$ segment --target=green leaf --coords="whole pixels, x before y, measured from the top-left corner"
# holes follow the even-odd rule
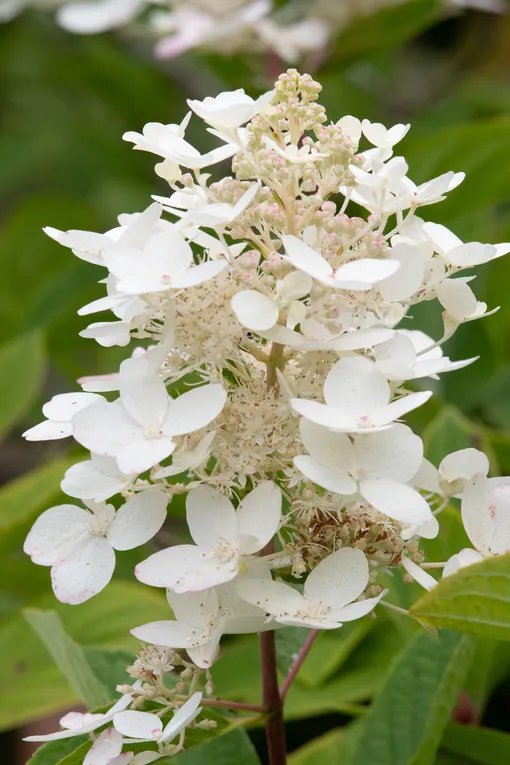
[[[157,762],[163,765],[210,765],[214,763],[222,765],[261,765],[255,749],[244,729],[235,728],[227,733],[213,738],[208,737],[206,741],[190,748],[186,751],[174,757],[161,759]],[[208,709],[206,716],[210,717]],[[186,738],[188,741],[188,733]]]
[[[289,758],[289,765],[324,765],[341,765],[348,763],[359,734],[360,721],[356,721],[345,728],[332,730],[320,737],[315,739],[292,753]]]
[[[299,627],[285,627],[276,631],[276,643],[277,661],[278,669],[284,677],[288,674],[299,652],[310,633],[310,629]]]
[[[441,580],[433,590],[427,593],[412,607],[410,612],[413,617],[427,624],[438,627],[443,627],[499,640],[510,640],[510,553],[486,559]]]
[[[61,619],[56,612],[36,609],[24,609],[23,614],[27,621],[37,633],[55,662],[79,697],[89,709],[100,706],[110,700],[111,696],[109,692],[93,672],[82,648],[68,636],[63,627]]]
[[[502,165],[501,160],[510,150],[510,120],[508,116],[486,119],[464,124],[456,124],[443,128],[429,130],[421,135],[412,131],[406,139],[405,155],[411,169],[411,177],[417,182],[422,182],[451,170],[466,172],[467,179],[440,204],[428,209],[427,218],[450,225],[454,216],[468,216],[508,198],[508,186],[510,182],[510,168]]]
[[[30,520],[59,493],[61,481],[65,472],[75,461],[69,458],[54,461],[40,467],[12,481],[0,488],[0,531],[2,535],[16,527]]]
[[[354,706],[371,698],[379,691],[386,676],[388,666],[404,642],[403,634],[389,620],[378,625],[378,629],[370,633],[352,654],[336,676],[321,686],[313,688],[305,686],[298,677],[291,687],[286,700],[286,715],[289,719],[304,718],[329,712],[352,712]]]
[[[370,52],[376,49],[400,45],[436,22],[441,17],[441,7],[437,0],[411,0],[406,3],[399,3],[398,7],[386,8],[377,13],[363,14],[353,23],[348,26],[338,39],[335,46],[339,56],[343,58]]]
[[[82,765],[84,755],[90,747],[91,743],[89,736],[79,736],[74,738],[57,741],[49,742],[40,747],[30,759],[26,765],[59,765],[63,762],[69,765],[73,764],[73,759],[69,759],[71,756],[78,765]],[[81,755],[81,760],[75,759]]]
[[[501,765],[510,761],[510,734],[486,728],[449,723],[441,747],[446,751],[483,765]]]
[[[78,697],[55,664],[35,632],[29,629],[23,616],[17,613],[0,622],[0,651],[5,658],[2,677],[2,692],[0,696],[0,730],[12,728],[33,718],[51,713],[76,703]],[[78,606],[62,605],[50,594],[34,599],[29,606],[43,609],[53,609],[58,613],[69,636],[83,646],[86,653],[90,647],[114,650],[112,667],[117,669],[119,660],[118,651],[125,651],[130,654],[129,665],[140,645],[129,633],[130,629],[139,624],[168,617],[168,605],[161,593],[137,584],[120,581],[112,581],[108,588],[89,601]],[[105,679],[105,685],[112,687],[115,678],[109,674]],[[100,659],[99,664],[104,664],[107,659]]]
[[[126,671],[127,667],[133,664],[133,653],[128,651],[86,646],[82,648],[86,659],[92,671],[96,677],[100,679],[101,683],[108,691],[108,700],[114,699],[117,695],[116,686],[122,684],[132,684],[133,680]]]
[[[422,435],[426,457],[436,466],[448,454],[454,451],[473,446],[486,452],[492,464],[496,461],[494,453],[484,429],[475,423],[469,420],[455,407],[448,405],[441,409],[439,413],[425,428]],[[493,466],[493,472],[497,469]]]
[[[0,438],[29,411],[36,399],[41,385],[45,369],[46,359],[44,347],[44,339],[42,333],[38,331],[22,335],[0,347]]]
[[[409,644],[396,661],[385,685],[362,724],[362,730],[349,765],[388,765],[432,765],[444,730],[461,689],[472,658],[472,639],[450,632],[442,632],[437,640],[425,633],[418,634]]]
[[[339,670],[359,644],[376,625],[375,621],[370,619],[361,619],[350,623],[345,623],[341,629],[332,631],[324,631],[320,632],[310,652],[304,662],[299,672],[299,681],[304,685],[316,688],[333,676],[335,672]]]

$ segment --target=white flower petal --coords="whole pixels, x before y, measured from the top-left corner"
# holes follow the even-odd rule
[[[141,428],[118,403],[99,403],[79,412],[72,418],[73,434],[76,441],[94,453],[106,456],[116,456],[125,445],[140,439],[143,435]]]
[[[305,455],[294,457],[294,464],[298,469],[307,479],[328,490],[336,493],[349,495],[354,494],[357,490],[357,483],[346,473],[338,472],[318,463],[310,456]]]
[[[336,406],[330,406],[314,401],[303,399],[291,399],[290,403],[295,412],[301,415],[307,420],[320,426],[340,431],[350,432],[356,429],[357,423],[348,413],[348,409],[344,410]]]
[[[410,246],[406,244],[400,244],[392,248],[391,254],[391,258],[400,262],[400,268],[391,276],[379,282],[377,287],[383,298],[389,302],[399,302],[408,298],[417,293],[422,284],[424,276],[424,259],[422,254],[418,248]]]
[[[398,260],[365,258],[360,260],[350,262],[343,265],[335,272],[333,286],[356,291],[362,291],[371,289],[373,285],[391,276],[397,272],[400,267],[400,263]]]
[[[101,733],[94,742],[91,748],[86,755],[82,765],[105,765],[122,752],[123,738],[121,734],[113,728],[109,728]]]
[[[22,434],[22,437],[29,441],[57,440],[71,436],[73,430],[71,422],[57,422],[49,420],[46,420],[29,429]]]
[[[399,398],[386,406],[372,412],[371,421],[374,426],[381,426],[392,422],[400,418],[405,414],[426,403],[432,395],[432,391],[424,391],[410,394]]]
[[[176,621],[167,620],[149,623],[135,628],[131,630],[131,634],[136,638],[144,642],[155,645],[179,649],[187,648],[199,641],[199,635],[197,629],[190,625],[181,623]]]
[[[415,490],[405,485],[389,479],[379,478],[360,480],[359,490],[362,495],[375,509],[393,519],[406,524],[420,525],[430,520],[431,510],[425,499]]]
[[[199,629],[195,636],[197,639],[204,635],[204,628],[207,628],[217,620],[219,607],[218,596],[218,591],[222,587],[199,592],[177,593],[171,590],[167,590],[167,599],[176,619],[181,622]],[[221,586],[224,588],[233,588],[233,582]]]
[[[240,579],[237,585],[237,591],[241,598],[254,605],[273,615],[278,616],[297,613],[303,604],[303,596],[296,590],[290,586],[281,582],[276,582],[268,580]]]
[[[227,261],[223,258],[222,260],[210,261],[204,262],[194,267],[190,268],[184,273],[172,279],[172,287],[176,289],[189,288],[201,284],[210,280],[224,270],[227,265]]]
[[[421,439],[417,436],[405,425],[397,424],[388,431],[365,435],[356,436],[354,442],[355,460],[357,465],[363,467],[364,473],[367,478],[377,478],[390,479],[404,483],[412,479],[420,466],[423,456],[423,445]]]
[[[390,390],[386,378],[380,373],[372,362],[361,356],[341,359],[334,364],[327,376],[324,385],[324,396],[327,404],[343,409],[347,415],[357,420],[377,407],[385,406],[390,398]]]
[[[196,544],[204,548],[213,547],[224,542],[236,544],[238,535],[236,513],[233,506],[226,496],[208,486],[201,485],[189,491],[186,501],[186,518],[191,535]]]
[[[477,474],[487,475],[490,467],[489,461],[486,455],[482,452],[474,448],[467,448],[448,454],[441,462],[438,469],[440,476],[447,481],[452,482],[460,478],[471,479]]]
[[[469,548],[465,548],[458,553],[450,557],[446,563],[443,570],[443,578],[455,573],[462,568],[472,565],[481,561],[485,558],[477,551]]]
[[[51,571],[52,585],[56,596],[61,602],[75,605],[86,601],[104,589],[111,579],[115,565],[115,554],[110,544],[104,537],[90,536],[83,541],[79,546],[75,546],[57,562],[53,566]]]
[[[115,550],[129,550],[144,544],[155,536],[162,526],[166,518],[166,510],[168,502],[168,497],[165,492],[155,486],[132,496],[116,513],[114,519],[109,525],[106,537]]]
[[[75,464],[67,470],[61,484],[62,491],[70,496],[82,499],[92,499],[98,501],[102,501],[107,499],[127,488],[136,476],[132,475],[125,475],[121,473],[114,458],[101,456],[92,454],[92,459]]]
[[[225,405],[227,394],[222,385],[216,383],[204,385],[186,392],[179,396],[170,403],[163,427],[165,435],[172,436],[187,434],[206,426],[217,417]]]
[[[191,697],[174,715],[172,719],[168,722],[163,731],[163,735],[161,740],[167,743],[171,742],[190,722],[194,720],[201,711],[200,704],[202,697],[202,692],[196,692]]]
[[[74,393],[60,394],[55,396],[43,406],[42,412],[48,419],[65,422],[70,421],[76,412],[84,409],[93,404],[105,401],[104,397],[93,393],[79,392]]]
[[[170,400],[164,382],[158,373],[152,371],[150,364],[149,353],[139,358],[131,358],[123,361],[120,367],[120,395],[123,407],[126,411],[146,432],[158,430],[161,426],[167,411],[167,407]]]
[[[382,593],[380,596],[363,600],[358,602],[351,603],[341,608],[332,610],[329,615],[329,617],[342,623],[345,622],[349,622],[361,618],[371,612],[377,604],[378,604],[385,593]]]
[[[430,591],[437,585],[437,582],[434,578],[406,556],[402,556],[402,564],[406,572],[419,584],[424,588]]]
[[[175,442],[170,438],[157,438],[149,439],[138,436],[134,438],[124,446],[118,450],[117,461],[120,470],[126,474],[140,474],[151,468],[172,454],[176,446]]]
[[[145,741],[156,740],[160,737],[163,727],[162,721],[154,714],[130,710],[126,710],[115,715],[113,722],[116,730],[124,736]]]
[[[475,296],[466,282],[458,278],[456,279],[448,279],[440,283],[436,288],[436,294],[438,299],[447,312],[455,319],[460,322],[472,316],[477,311],[477,301]]]
[[[263,549],[273,537],[278,530],[281,517],[282,497],[280,488],[273,481],[266,481],[261,483],[243,499],[237,510],[237,519],[241,551],[243,555],[251,555]]]
[[[234,578],[238,569],[237,559],[220,564],[216,557],[209,558],[202,549],[193,545],[179,545],[159,551],[138,565],[135,570],[135,576],[141,581],[152,586],[170,588],[179,593],[199,591],[221,584]]]
[[[279,315],[279,310],[277,305],[272,299],[261,293],[255,290],[245,290],[235,294],[231,301],[232,308],[239,322],[245,327],[251,330],[268,330],[277,323]]]
[[[219,653],[221,635],[217,634],[214,637],[203,642],[199,646],[188,648],[187,651],[188,655],[195,665],[201,668],[206,669],[212,666]]]
[[[367,586],[369,578],[369,570],[367,558],[362,551],[354,548],[345,547],[327,556],[310,573],[305,583],[304,590],[305,597],[321,602],[333,609],[341,608],[361,595]]]
[[[57,562],[62,552],[73,544],[85,538],[89,532],[88,524],[90,516],[87,511],[74,505],[64,504],[49,509],[40,515],[32,527],[24,543],[24,552],[29,555],[35,564],[49,566]]]
[[[292,235],[283,235],[282,240],[288,258],[294,267],[323,282],[331,282],[333,275],[333,270],[324,258],[301,240]]]
[[[300,424],[300,433],[301,439],[307,451],[314,460],[321,465],[347,477],[347,473],[354,465],[354,448],[349,438],[344,433],[335,433],[306,419],[301,419]]]

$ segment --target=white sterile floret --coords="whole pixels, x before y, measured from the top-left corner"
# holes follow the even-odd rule
[[[76,2],[64,3],[57,13],[57,23],[66,30],[78,34],[98,34],[127,24],[146,4],[148,0],[95,0],[95,2]]]
[[[357,433],[382,430],[392,427],[395,420],[424,403],[430,398],[433,392],[427,391],[409,394],[392,401],[392,393],[386,377],[378,371],[374,363],[362,356],[354,356],[349,358],[340,359],[329,372],[324,383],[324,392],[325,404],[307,399],[292,399],[291,404],[294,410],[306,419],[335,431]]]
[[[300,239],[292,235],[283,235],[282,240],[286,253],[285,257],[296,268],[306,273],[320,283],[330,288],[360,291],[365,291],[370,289],[379,282],[395,273],[401,265],[397,260],[368,258],[351,261],[342,265],[335,271],[321,255]]]
[[[207,668],[211,666],[218,655],[221,636],[225,634],[243,634],[274,629],[274,624],[267,620],[265,611],[241,599],[237,592],[237,582],[241,580],[272,580],[268,563],[255,557],[247,559],[247,571],[231,581],[205,591],[178,594],[168,589],[166,596],[176,619],[148,623],[130,631],[135,637],[145,642],[165,647],[185,649],[192,660],[198,667]]]
[[[418,293],[424,280],[425,268],[425,258],[419,248],[405,243],[400,243],[391,248],[391,259],[399,263],[400,267],[394,274],[378,282],[377,288],[384,299],[389,302],[397,302],[404,301]]]
[[[460,369],[476,361],[477,357],[454,362],[444,355],[441,346],[435,346],[434,340],[424,333],[417,330],[397,330],[391,339],[376,346],[373,351],[376,367],[388,380],[397,381],[402,381],[427,377],[432,377],[436,379],[439,374]]]
[[[461,172],[457,173],[450,171],[446,173],[422,184],[418,186],[407,177],[402,179],[403,191],[403,209],[410,207],[416,208],[417,207],[435,204],[445,199],[445,194],[454,189],[462,183],[465,178],[465,173]]]
[[[188,3],[172,12],[161,11],[152,14],[148,23],[158,35],[163,35],[156,45],[156,55],[160,58],[173,58],[190,49],[202,46],[232,45],[232,41],[238,38],[243,39],[242,33],[247,31],[272,9],[272,0],[255,0],[246,4],[229,3],[228,11],[221,11],[219,17],[214,11],[214,7],[207,9],[200,4],[195,8]]]
[[[475,549],[465,548],[450,557],[443,569],[443,577],[453,574],[462,568],[478,563],[486,557],[510,552],[510,479],[505,477],[488,479],[486,475],[488,468],[487,458],[480,451],[467,449],[447,456],[442,464],[447,460],[447,468],[443,467],[443,473],[453,471],[452,477],[458,473],[471,474],[462,479],[463,487],[461,509],[462,518],[465,530]],[[403,561],[405,568],[411,576],[423,586],[430,590],[436,584],[436,580],[410,561]],[[479,464],[481,472],[475,475],[470,470]],[[470,455],[466,452],[477,452]]]
[[[144,126],[142,134],[131,131],[124,134],[123,139],[134,144],[134,149],[140,150],[155,154],[165,159],[164,178],[170,173],[176,181],[180,176],[179,166],[192,169],[199,170],[229,158],[238,150],[235,144],[227,144],[217,148],[203,155],[184,139],[184,132],[190,119],[190,112],[179,125],[171,124],[166,125],[159,123],[149,123]],[[164,170],[160,168],[160,174]]]
[[[121,755],[124,740],[122,735],[112,727],[101,732],[87,753],[83,761],[83,765],[110,765],[111,762],[119,761],[119,757],[124,757],[124,760],[120,759],[120,763],[129,761],[126,756]]]
[[[83,735],[92,732],[98,728],[112,721],[114,715],[127,709],[132,701],[132,693],[127,693],[122,696],[111,708],[104,713],[100,714],[96,714],[76,712],[70,712],[60,719],[60,725],[65,729],[51,734],[46,734],[26,737],[22,740],[28,741],[43,742],[64,739]],[[134,689],[138,689],[142,686],[140,681],[136,681],[133,686]]]
[[[483,473],[475,476],[467,483],[462,496],[461,511],[464,527],[469,538],[476,550],[483,556],[497,555],[510,551],[510,478],[487,478]]]
[[[73,433],[76,440],[91,451],[98,455],[115,457],[120,471],[124,474],[142,473],[172,454],[176,446],[174,438],[203,428],[215,419],[224,407],[227,395],[225,389],[219,384],[208,384],[186,392],[174,399],[169,396],[164,383],[159,374],[146,367],[136,365],[144,359],[129,359],[121,364],[120,398],[114,403],[102,403],[89,407],[86,416],[77,415],[73,419]]]
[[[278,530],[281,518],[282,497],[279,487],[271,481],[264,481],[247,495],[236,510],[226,497],[208,486],[199,486],[188,493],[186,504],[186,514],[188,526],[195,545],[178,545],[155,553],[136,567],[135,574],[139,580],[152,586],[169,588],[178,593],[200,591],[230,581],[243,567],[243,556],[252,555],[264,548]]]
[[[298,271],[290,273],[277,283],[274,297],[270,297],[256,290],[243,290],[234,295],[231,302],[232,308],[239,322],[245,327],[254,331],[266,331],[275,326],[278,321],[281,309],[286,311],[286,326],[291,329],[305,319],[306,313],[306,306],[300,299],[309,294],[312,287],[312,280],[309,275]],[[299,343],[303,342],[300,338]]]
[[[353,495],[358,493],[378,511],[397,521],[407,524],[421,525],[432,518],[430,507],[423,497],[408,485],[419,469],[423,455],[423,443],[406,425],[398,424],[389,430],[367,435],[358,435],[350,439],[345,433],[337,433],[302,418],[300,424],[301,438],[308,454],[295,457],[294,464],[306,478],[327,489],[342,495]]]
[[[208,261],[195,266],[193,260],[193,252],[191,246],[172,228],[150,238],[142,250],[127,246],[113,245],[103,253],[104,260],[111,273],[118,279],[117,288],[119,292],[134,295],[191,287],[209,280],[219,273],[227,264],[226,260]]]
[[[254,183],[243,194],[235,204],[230,204],[222,202],[213,202],[190,209],[182,218],[183,225],[191,223],[201,226],[206,226],[212,228],[222,228],[236,220],[249,206],[253,201],[260,188],[260,183]]]
[[[436,294],[439,301],[447,313],[447,318],[457,324],[477,319],[496,312],[498,307],[488,312],[486,303],[477,301],[476,297],[467,283],[467,279],[463,277],[459,277],[454,279],[448,279],[441,282],[436,288]]]
[[[125,474],[120,471],[114,458],[91,453],[91,459],[75,464],[67,470],[61,484],[62,491],[70,496],[85,500],[103,501],[127,489],[137,477],[137,473]]]
[[[216,435],[216,431],[212,431],[204,436],[194,448],[190,449],[185,446],[172,454],[172,463],[170,466],[156,470],[152,475],[153,479],[157,480],[199,468],[202,465],[207,461],[210,455],[210,449]]]
[[[81,259],[91,263],[104,266],[102,251],[110,246],[114,242],[124,246],[142,247],[149,237],[157,231],[173,225],[167,221],[161,220],[162,206],[154,202],[141,213],[119,216],[120,225],[102,234],[77,230],[70,230],[65,232],[49,227],[42,229],[45,233],[63,246],[71,248],[74,254]]]
[[[234,91],[224,92],[215,97],[206,97],[203,101],[195,100],[187,100],[189,107],[206,123],[220,130],[237,128],[250,120],[267,106],[274,96],[274,91],[267,92],[256,100],[247,95],[242,88]]]
[[[388,129],[380,123],[373,123],[366,119],[364,119],[361,124],[363,134],[371,144],[380,149],[391,149],[394,145],[402,140],[410,129],[410,124],[397,124]]]
[[[510,243],[503,243],[495,245],[489,244],[482,244],[478,242],[465,243],[446,227],[437,223],[427,222],[423,224],[422,229],[433,245],[435,250],[444,260],[447,265],[459,268],[468,268],[489,262],[510,252]]]
[[[92,501],[87,502],[88,510],[72,505],[60,505],[45,511],[37,520],[26,538],[24,550],[36,564],[51,567],[52,586],[58,599],[66,603],[76,604],[84,602],[98,593],[110,582],[115,566],[115,550],[126,550],[135,548],[149,541],[160,529],[166,518],[167,495],[157,487],[152,487],[133,496],[116,512],[114,506]]]
[[[261,580],[239,579],[237,586],[239,595],[248,602],[263,609],[281,624],[322,629],[334,629],[342,626],[343,622],[352,621],[370,613],[385,593],[377,597],[354,602],[365,590],[369,581],[369,568],[367,558],[361,550],[350,548],[343,548],[324,558],[309,574],[302,594],[289,585],[271,580]]]
[[[276,23],[272,18],[264,18],[257,24],[256,31],[257,35],[264,44],[286,62],[294,63],[307,53],[324,49],[328,42],[331,32],[325,20],[313,17],[309,17],[287,24]]]
[[[169,722],[164,727],[161,718],[152,713],[129,710],[116,714],[113,721],[116,730],[127,738],[127,743],[139,743],[154,742],[160,744],[168,744],[201,713],[200,703],[202,699],[202,692],[196,692],[180,708],[173,716]]]
[[[93,393],[77,392],[78,393],[58,394],[43,406],[42,410],[47,419],[23,433],[23,437],[28,441],[53,440],[64,438],[72,435],[72,419],[76,413],[92,405],[105,401],[104,397]]]

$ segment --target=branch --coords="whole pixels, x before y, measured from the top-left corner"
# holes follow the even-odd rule
[[[281,688],[280,695],[281,701],[283,701],[287,693],[297,674],[308,654],[318,634],[318,629],[313,629],[300,650]]]

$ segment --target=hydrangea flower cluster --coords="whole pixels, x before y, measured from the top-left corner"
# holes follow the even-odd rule
[[[80,379],[82,391],[58,395],[42,408],[47,420],[24,433],[28,441],[73,437],[91,456],[67,470],[61,489],[75,501],[44,511],[29,533],[24,548],[37,564],[50,567],[54,594],[65,603],[80,604],[107,587],[115,567],[115,552],[138,547],[157,535],[175,496],[186,494],[186,518],[192,542],[159,550],[138,565],[134,573],[142,583],[165,589],[174,618],[133,627],[133,634],[147,645],[130,671],[137,682],[107,715],[65,718],[58,739],[108,724],[84,764],[145,763],[182,748],[185,725],[211,726],[211,721],[193,722],[199,708],[201,682],[211,692],[210,672],[224,634],[258,633],[288,625],[330,630],[370,613],[386,596],[378,575],[400,567],[428,589],[437,582],[425,569],[444,567],[445,576],[486,556],[510,550],[510,478],[488,478],[488,458],[474,448],[452,453],[436,468],[424,459],[422,440],[400,421],[405,414],[426,403],[432,392],[407,386],[463,367],[477,359],[451,361],[441,348],[461,324],[492,313],[471,291],[472,268],[510,252],[510,244],[464,243],[445,227],[422,220],[421,209],[441,201],[463,181],[463,174],[450,172],[419,185],[410,180],[406,160],[393,152],[410,125],[385,126],[348,116],[331,123],[318,100],[321,86],[292,69],[279,77],[274,90],[254,100],[240,90],[188,104],[222,145],[203,156],[184,138],[191,111],[179,125],[152,123],[123,139],[160,158],[155,172],[169,183],[169,193],[138,214],[120,216],[119,225],[106,233],[45,231],[80,258],[105,268],[106,295],[79,310],[82,316],[111,310],[114,321],[95,321],[80,333],[104,346],[133,346],[118,372]],[[462,550],[447,562],[425,562],[419,539],[438,535],[440,514],[451,498],[461,498],[463,522],[474,549]],[[435,299],[442,306],[444,332],[438,339],[407,327],[413,305]],[[166,728],[152,713],[124,709],[147,700],[179,711]],[[232,175],[215,182],[203,169],[232,157]],[[121,752],[122,746],[141,740],[157,746],[144,756]],[[173,670],[178,682],[171,689],[162,679]],[[351,202],[367,211],[365,217],[350,214]]]
[[[330,39],[358,19],[367,17],[389,6],[404,4],[407,0],[357,0],[353,2],[337,2],[333,0],[315,0],[303,3],[298,0],[289,0],[275,9],[274,0],[164,0],[0,0],[0,23],[8,21],[30,6],[56,12],[56,21],[63,29],[76,34],[96,34],[119,28],[129,28],[133,34],[156,39],[155,54],[160,58],[173,58],[195,48],[227,55],[240,51],[273,52],[285,62],[295,63],[308,54],[323,54]],[[506,11],[504,0],[443,0],[446,8],[473,7],[480,10],[501,13]]]

